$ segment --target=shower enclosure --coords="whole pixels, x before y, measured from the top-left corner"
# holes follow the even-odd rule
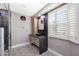
[[[8,56],[9,55],[10,45],[10,41],[11,43],[10,38],[11,40],[10,35],[11,37],[10,32],[10,11],[9,10],[1,9],[0,10],[0,55],[5,55],[5,52]]]

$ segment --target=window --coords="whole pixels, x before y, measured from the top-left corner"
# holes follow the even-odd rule
[[[55,15],[57,14],[54,13],[49,15],[48,28],[48,32],[49,36],[55,36],[56,34],[56,24]]]
[[[59,10],[55,12],[50,12],[48,15],[48,30],[49,36],[53,37],[62,38],[62,39],[65,38],[65,39],[68,38],[68,23],[67,12],[67,8],[63,8],[62,10]]]
[[[48,14],[48,35],[49,37],[53,37],[63,39],[69,40],[75,43],[79,44],[79,4],[71,4],[73,3],[69,4],[65,5],[67,6],[61,7],[49,13]]]
[[[56,21],[57,24],[57,36],[61,38],[67,38],[68,36],[68,23],[67,12],[67,8],[65,8],[63,9],[59,11],[58,10],[56,17],[57,15],[57,20],[56,18],[57,22]]]
[[[68,10],[68,14],[69,24],[69,37],[70,41],[72,41],[76,43],[78,43],[78,39],[77,41],[78,37],[77,39],[78,33],[79,30],[75,30],[79,28],[75,26],[79,25],[78,24],[77,25],[78,21],[76,21],[79,20],[79,18],[78,19],[76,18],[79,17],[78,14],[78,12],[77,14],[78,8],[79,6],[76,4],[69,4]]]

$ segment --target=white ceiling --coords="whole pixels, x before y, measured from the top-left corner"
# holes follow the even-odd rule
[[[48,3],[10,3],[10,8],[12,12],[14,12],[24,15],[29,16],[33,16],[35,14],[47,4]]]

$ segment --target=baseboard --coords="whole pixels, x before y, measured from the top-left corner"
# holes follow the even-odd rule
[[[25,43],[24,43],[12,46],[11,48],[15,48],[23,46],[30,44],[29,42]]]
[[[57,56],[63,56],[63,55],[49,48],[48,47],[48,51],[49,51]]]

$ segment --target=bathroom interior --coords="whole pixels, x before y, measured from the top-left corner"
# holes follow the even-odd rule
[[[0,56],[79,56],[79,32],[78,34],[79,30],[79,19],[78,21],[79,17],[79,3],[0,3]]]

